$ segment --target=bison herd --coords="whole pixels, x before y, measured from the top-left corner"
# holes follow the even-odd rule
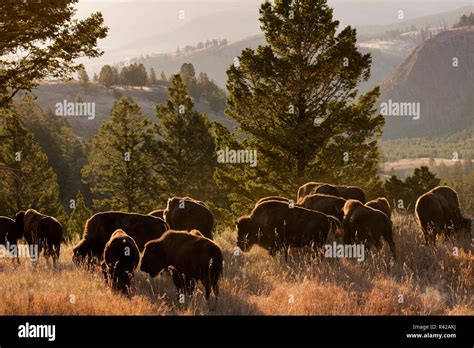
[[[206,300],[213,292],[217,299],[219,291],[218,283],[223,273],[223,255],[219,246],[213,241],[214,219],[213,214],[203,202],[187,197],[175,197],[168,200],[166,209],[143,214],[111,211],[97,213],[87,220],[81,240],[73,247],[73,260],[76,265],[90,267],[100,265],[106,282],[115,290],[130,295],[130,285],[137,268],[153,277],[165,271],[170,272],[179,294],[191,294],[199,280],[204,287]],[[260,199],[249,214],[241,217],[236,221],[237,235],[237,247],[246,252],[254,245],[259,245],[273,255],[281,251],[286,259],[290,248],[310,247],[315,252],[326,243],[329,236],[346,244],[360,243],[368,248],[379,249],[385,241],[395,259],[397,254],[393,236],[390,205],[387,199],[381,197],[367,202],[363,190],[354,186],[338,186],[325,183],[309,182],[299,188],[296,202],[281,196],[271,196]],[[437,234],[448,236],[459,230],[471,230],[471,220],[462,216],[457,193],[447,186],[440,186],[420,196],[416,202],[415,215],[426,244],[435,243]],[[60,222],[53,217],[42,214],[33,209],[16,213],[15,220],[0,216],[0,244],[16,244],[23,237],[28,245],[36,245],[46,259],[52,258],[54,265],[59,257],[63,231]]]

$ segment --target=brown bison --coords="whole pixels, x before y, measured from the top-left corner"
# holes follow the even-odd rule
[[[156,239],[162,236],[169,228],[168,224],[161,219],[148,215],[110,211],[98,213],[94,215],[86,222],[82,240],[73,249],[74,256],[73,257],[74,262],[78,265],[87,258],[90,263],[96,259],[100,259],[103,253],[106,244],[109,240],[113,232],[120,229],[126,232],[135,242],[140,250],[142,251],[146,242]]]
[[[336,231],[340,231],[340,224],[337,219],[320,212],[315,211],[300,207],[295,207],[291,208],[285,202],[277,201],[266,201],[256,206],[249,216],[243,216],[236,222],[237,228],[237,246],[246,252],[252,245],[256,244],[261,246],[270,252],[270,255],[274,255],[276,251],[283,250],[286,259],[289,247],[298,247],[311,246],[315,249],[323,245],[326,240],[330,230]]]
[[[212,213],[203,202],[187,197],[175,197],[168,200],[167,206],[164,212],[164,216],[165,220],[173,230],[188,231],[195,229],[199,230],[206,238],[212,239],[213,233],[214,218]]]
[[[338,189],[334,185],[326,184],[322,184],[315,188],[314,187],[313,193],[316,194],[323,194],[335,196],[340,196],[340,193]]]
[[[313,182],[309,182],[299,187],[297,194],[297,202],[299,202],[305,197],[308,195],[316,193],[314,191],[317,187],[322,185],[322,183]]]
[[[164,270],[171,268],[178,272],[173,272],[173,279],[179,293],[193,293],[195,284],[199,279],[204,286],[206,299],[209,299],[212,290],[217,298],[219,291],[218,282],[222,274],[223,268],[223,255],[219,246],[209,239],[199,235],[198,231],[189,233],[182,231],[167,231],[160,239],[151,241],[146,244],[142,257],[141,264],[141,270],[149,274],[154,277]]]
[[[341,223],[344,215],[343,208],[346,201],[344,198],[329,195],[321,194],[312,194],[307,196],[301,201],[300,205],[305,208],[321,212],[327,215],[331,215],[337,218]]]
[[[287,198],[279,196],[267,196],[269,197],[265,197],[258,200],[255,205],[256,206],[264,202],[272,200],[277,201],[285,202],[288,204],[290,204],[291,200]]]
[[[364,205],[359,200],[347,200],[343,208],[344,212],[343,226],[344,232],[344,244],[363,243],[369,248],[373,246],[378,249],[381,247],[380,240],[381,237],[387,242],[394,258],[396,258],[396,254],[395,245],[393,240],[392,223],[386,214],[380,211]]]
[[[25,212],[21,211],[16,214],[15,224],[17,231],[17,237],[21,232],[29,245],[38,245],[38,256],[43,250],[43,255],[47,260],[51,257],[54,265],[60,257],[60,245],[63,234],[63,229],[61,223],[56,218],[42,214],[33,209],[29,209]]]
[[[387,199],[383,197],[379,197],[366,203],[365,205],[383,212],[384,213],[390,218],[391,218],[391,208],[389,203]]]
[[[457,193],[449,187],[445,186],[439,186],[425,193],[418,198],[415,206],[416,218],[424,236],[426,246],[431,241],[435,246],[436,242],[436,237],[439,233],[447,236],[458,230],[465,230],[470,232],[471,228],[471,220],[463,217],[461,211]]]
[[[140,252],[134,240],[123,231],[119,229],[114,232],[105,246],[102,258],[101,266],[106,282],[111,281],[113,290],[119,291],[126,295],[130,296],[130,285],[134,275],[134,272],[138,265],[140,260]]]
[[[160,218],[164,220],[164,210],[162,209],[160,210],[155,210],[149,213],[148,215],[149,215]]]
[[[339,185],[339,186],[323,183],[310,182],[301,186],[298,191],[297,198],[297,202],[300,203],[307,195],[314,194],[323,194],[335,196],[343,198],[347,200],[350,199],[355,199],[360,201],[365,204],[366,198],[363,190],[358,187],[354,186],[349,186]]]
[[[347,200],[351,199],[358,200],[362,203],[366,202],[365,192],[364,194],[363,190],[358,187],[354,186],[336,186],[340,193],[339,196],[346,199]]]
[[[10,243],[10,240],[7,238],[11,238],[14,234],[15,236],[15,222],[13,219],[6,217],[0,216],[0,245],[5,245],[7,241],[11,244],[17,244],[15,239],[15,243]]]

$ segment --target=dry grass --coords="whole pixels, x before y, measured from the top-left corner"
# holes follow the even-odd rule
[[[399,256],[397,262],[392,259],[386,247],[378,253],[367,253],[365,262],[348,259],[313,258],[300,251],[294,251],[286,263],[281,255],[273,258],[260,248],[254,248],[248,253],[235,254],[232,230],[225,230],[215,240],[223,248],[225,260],[224,277],[221,281],[221,294],[218,303],[207,304],[200,289],[182,305],[177,299],[171,279],[165,275],[152,280],[143,273],[137,272],[134,288],[134,296],[130,299],[112,292],[105,285],[99,273],[76,269],[71,262],[71,247],[64,247],[59,266],[55,269],[47,265],[43,258],[36,268],[28,261],[24,260],[18,268],[9,260],[0,260],[0,315],[244,315],[474,315],[474,302],[473,298],[474,282],[473,249],[470,236],[460,236],[455,240],[441,240],[436,247],[424,247],[419,237],[415,223],[408,217],[394,216],[395,240]],[[460,250],[457,256],[453,255],[453,246]],[[399,302],[402,294],[404,303]]]

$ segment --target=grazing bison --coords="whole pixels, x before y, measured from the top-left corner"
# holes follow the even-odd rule
[[[21,234],[26,240],[29,245],[38,245],[38,255],[43,251],[43,254],[47,260],[52,257],[54,265],[60,256],[60,244],[62,239],[63,231],[61,223],[56,218],[45,215],[33,209],[29,209],[26,211],[17,212],[15,220],[16,230],[16,238]]]
[[[351,199],[358,200],[362,203],[364,204],[366,201],[365,192],[364,194],[363,190],[358,187],[354,186],[336,186],[340,193],[339,196],[346,199],[347,200]]]
[[[300,205],[305,208],[321,212],[327,215],[331,215],[337,218],[341,223],[344,215],[343,208],[346,201],[344,198],[329,195],[321,194],[312,194],[307,196],[301,201]]]
[[[379,197],[366,203],[365,205],[367,206],[383,212],[384,213],[390,218],[391,218],[391,208],[389,203],[387,199],[383,197]]]
[[[298,190],[297,195],[297,202],[299,203],[302,199],[308,195],[313,194],[314,194],[314,190],[319,186],[323,184],[322,183],[312,182],[308,182],[300,187]]]
[[[167,231],[160,239],[151,241],[146,244],[141,261],[141,270],[149,274],[154,277],[162,271],[171,267],[174,282],[180,293],[193,293],[195,284],[199,279],[204,286],[206,299],[209,299],[212,290],[217,298],[219,291],[218,282],[223,270],[223,257],[222,252],[218,245],[211,240],[200,235],[198,231],[189,233],[182,231]]]
[[[111,280],[113,290],[119,291],[126,295],[130,296],[130,285],[134,275],[134,272],[138,265],[140,260],[140,252],[134,240],[123,231],[119,229],[112,234],[110,239],[105,246],[102,258],[101,267],[106,281]]]
[[[297,198],[297,202],[300,203],[307,195],[314,194],[323,194],[335,196],[343,198],[347,200],[350,199],[356,199],[364,203],[366,202],[366,198],[363,190],[358,187],[354,186],[347,186],[341,185],[337,186],[329,184],[323,183],[309,182],[300,187],[298,191]]]
[[[203,202],[187,197],[175,197],[168,200],[167,206],[164,212],[165,220],[173,230],[188,231],[195,229],[199,230],[206,238],[212,239],[213,237],[212,230],[213,232],[214,219],[213,215]]]
[[[285,202],[288,204],[289,204],[291,200],[287,198],[279,196],[267,196],[269,197],[265,197],[258,200],[255,205],[256,206],[264,202],[272,200],[277,201]]]
[[[393,240],[392,223],[386,214],[380,211],[364,205],[359,200],[347,200],[343,208],[344,212],[343,226],[344,232],[344,244],[359,243],[363,243],[369,248],[373,246],[378,249],[381,247],[380,240],[381,237],[387,242],[394,258],[396,258],[396,254],[395,245]]]
[[[449,187],[445,186],[439,186],[425,193],[418,198],[415,207],[416,219],[422,231],[426,246],[431,241],[435,246],[436,242],[436,236],[439,234],[450,235],[457,230],[462,230],[471,231],[471,220],[463,217],[461,211],[457,193]]]
[[[148,215],[110,211],[98,213],[94,215],[86,222],[82,240],[73,249],[74,256],[72,257],[77,266],[86,258],[89,258],[90,263],[94,259],[100,259],[103,253],[106,244],[114,231],[121,229],[126,232],[136,243],[141,252],[146,242],[161,237],[165,231],[169,229],[168,224],[161,219]]]
[[[40,254],[43,250],[43,255],[47,258],[52,257],[53,263],[54,265],[60,257],[60,245],[63,235],[63,231],[61,223],[54,217],[46,216],[39,221],[37,226],[36,241],[39,247],[38,251]],[[35,245],[35,241],[34,237],[32,241]],[[27,239],[28,243],[31,244],[29,240]]]
[[[5,245],[7,241],[10,242],[9,237],[11,238],[12,235],[15,235],[15,222],[14,220],[7,217],[0,216],[0,245]],[[16,244],[16,242],[12,244]]]
[[[334,185],[326,184],[321,184],[320,186],[316,187],[313,191],[314,194],[323,194],[335,196],[340,196],[340,193],[338,189]]]
[[[160,210],[155,210],[149,213],[148,215],[149,215],[160,218],[164,220],[164,210],[162,209]]]
[[[254,208],[250,215],[239,218],[237,222],[237,244],[243,251],[247,251],[252,245],[256,244],[261,246],[270,252],[270,255],[274,255],[276,251],[283,250],[286,259],[289,247],[298,247],[311,246],[315,249],[323,245],[326,240],[330,230],[336,231],[340,230],[340,224],[337,219],[320,212],[315,211],[300,207],[295,207],[291,208],[285,202],[277,201],[268,201],[260,204]]]

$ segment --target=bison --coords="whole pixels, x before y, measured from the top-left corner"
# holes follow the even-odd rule
[[[130,296],[130,285],[134,275],[134,272],[138,265],[140,260],[140,252],[136,243],[125,231],[118,229],[112,234],[110,239],[105,246],[102,258],[101,265],[105,280],[107,282],[111,280],[113,290],[119,291],[126,295]]]
[[[219,291],[218,282],[222,274],[223,268],[223,255],[220,247],[211,240],[200,235],[199,231],[188,233],[185,231],[168,231],[159,239],[148,242],[143,253],[140,267],[142,271],[147,273],[154,277],[164,270],[169,269],[175,270],[173,273],[173,279],[179,293],[193,293],[196,282],[200,280],[204,286],[205,290],[205,297],[208,301],[212,290],[217,299]]]
[[[43,254],[47,260],[51,257],[54,265],[60,257],[60,245],[63,234],[63,229],[61,223],[56,218],[42,214],[33,209],[29,209],[24,212],[22,211],[17,213],[15,219],[16,231],[16,238],[21,234],[26,240],[29,245],[38,245],[38,255],[43,251]]]
[[[437,235],[442,234],[446,236],[457,230],[463,230],[470,231],[471,227],[471,220],[462,216],[458,196],[454,190],[447,186],[439,186],[420,196],[417,200],[415,206],[416,220],[422,231],[425,240],[425,244],[428,245],[430,241],[435,245]]]
[[[15,222],[13,219],[6,217],[0,216],[0,245],[4,245],[7,241],[10,242],[8,238],[14,235],[15,233]],[[11,243],[16,245],[16,240],[15,243]]]
[[[249,216],[243,216],[236,222],[237,230],[237,246],[246,252],[252,245],[257,244],[269,251],[270,255],[274,255],[276,251],[283,250],[286,259],[287,257],[288,247],[298,247],[311,246],[315,249],[323,245],[326,240],[330,230],[336,231],[340,231],[340,223],[335,217],[329,216],[323,213],[300,207],[295,207],[291,208],[288,204],[280,201],[266,201],[255,207]]]
[[[339,196],[347,200],[351,199],[358,200],[363,204],[367,201],[366,200],[365,194],[361,188],[354,186],[336,186],[340,193]]]
[[[323,194],[335,196],[343,198],[347,200],[350,199],[355,199],[365,203],[366,201],[365,193],[359,187],[353,186],[349,186],[339,185],[339,186],[323,183],[310,182],[301,186],[298,191],[297,198],[297,202],[300,203],[307,196],[311,194]]]
[[[272,200],[277,201],[285,202],[288,204],[292,203],[293,202],[289,199],[284,197],[278,196],[267,196],[269,197],[265,197],[258,200],[255,205],[256,206],[264,202]]]
[[[336,217],[341,223],[344,215],[343,208],[346,201],[344,198],[329,195],[321,194],[312,194],[307,196],[301,201],[300,205],[305,208],[321,212]]]
[[[146,242],[156,239],[162,236],[169,228],[168,224],[161,219],[148,215],[110,211],[95,214],[86,222],[82,240],[73,248],[73,259],[77,266],[88,257],[90,263],[96,259],[100,259],[103,253],[106,244],[114,231],[121,229],[126,232],[136,243],[141,252]]]
[[[167,206],[164,212],[164,216],[165,220],[173,230],[188,231],[195,229],[199,230],[206,238],[213,239],[213,233],[214,218],[212,213],[203,202],[187,197],[175,197],[168,200]]]
[[[149,213],[148,215],[149,215],[160,218],[164,220],[164,210],[162,209],[160,210],[155,210]]]
[[[344,206],[344,216],[343,223],[344,235],[343,239],[345,244],[349,244],[357,242],[363,243],[369,248],[373,246],[378,249],[381,247],[380,240],[381,237],[387,242],[394,258],[396,258],[396,254],[395,245],[393,240],[392,223],[386,214],[380,211],[364,205],[359,200],[347,200]]]
[[[300,202],[303,198],[307,196],[307,195],[314,194],[314,190],[319,186],[323,184],[322,183],[312,182],[308,182],[300,187],[298,190],[297,195],[297,202]]]
[[[383,212],[384,213],[389,217],[390,220],[391,216],[391,208],[389,203],[387,199],[383,197],[379,197],[375,199],[370,201],[365,204],[367,206]]]

